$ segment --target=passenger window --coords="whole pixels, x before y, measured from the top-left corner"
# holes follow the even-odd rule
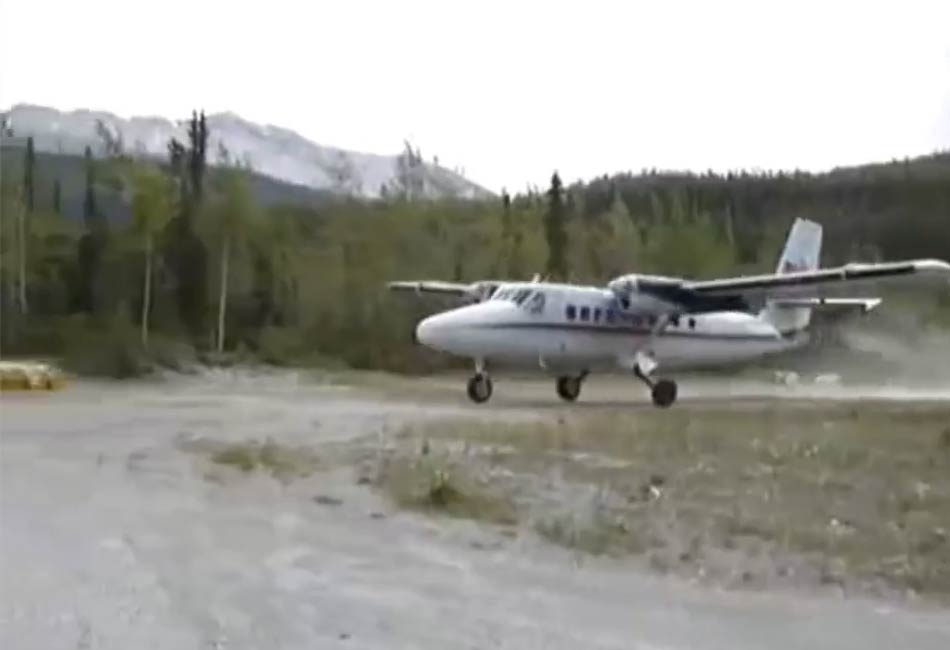
[[[594,315],[593,320],[596,322],[600,322],[601,314],[601,309],[599,308],[595,308],[594,311]]]
[[[670,317],[670,324],[674,327],[679,327],[680,323],[680,319],[679,315],[675,314]]]
[[[590,318],[590,308],[585,306],[580,308],[580,320],[584,321],[588,321]]]
[[[607,323],[613,323],[614,321],[614,312],[612,309],[608,308],[605,313],[605,318]]]
[[[567,319],[573,321],[576,317],[576,309],[574,305],[567,305],[566,310],[566,315]]]
[[[696,322],[694,318],[689,318],[688,323],[690,329],[695,329],[696,327]]]

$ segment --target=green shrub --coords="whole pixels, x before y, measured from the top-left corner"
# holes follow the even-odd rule
[[[267,326],[262,329],[258,338],[258,348],[257,353],[260,360],[265,363],[282,366],[299,364],[303,345],[302,337],[298,328]]]
[[[153,370],[153,364],[142,349],[138,331],[123,314],[117,313],[110,318],[98,319],[79,317],[71,319],[65,326],[68,330],[62,333],[66,342],[62,358],[64,368],[77,374],[84,375],[109,377],[119,379],[143,376]]]

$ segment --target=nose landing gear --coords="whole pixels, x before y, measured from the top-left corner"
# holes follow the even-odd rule
[[[475,364],[475,375],[469,379],[467,386],[467,392],[470,399],[475,403],[480,404],[489,400],[492,394],[492,382],[485,369],[485,362],[481,359],[476,359]]]
[[[470,399],[474,402],[479,404],[485,402],[491,397],[493,388],[491,379],[485,372],[477,372],[474,376],[469,379],[467,386],[467,392]]]

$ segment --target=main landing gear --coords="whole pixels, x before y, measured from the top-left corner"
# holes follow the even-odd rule
[[[556,390],[559,397],[564,400],[570,402],[576,401],[580,394],[583,381],[587,374],[586,371],[578,376],[562,376],[557,378],[556,383]]]
[[[651,389],[651,397],[654,405],[660,408],[666,408],[670,406],[675,402],[677,395],[677,385],[675,381],[668,379],[659,379],[655,381],[647,374],[642,371],[639,365],[635,365],[634,370],[635,376],[646,384]]]

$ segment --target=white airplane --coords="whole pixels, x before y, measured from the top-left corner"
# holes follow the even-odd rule
[[[476,404],[491,398],[493,384],[486,370],[491,363],[527,365],[555,374],[557,395],[568,402],[578,399],[585,376],[596,369],[621,368],[631,372],[649,387],[654,405],[668,408],[677,398],[677,383],[656,377],[656,370],[744,363],[806,345],[812,312],[817,309],[866,313],[882,302],[879,298],[831,298],[828,291],[870,283],[938,276],[950,279],[950,264],[939,260],[914,260],[890,263],[850,264],[835,268],[819,268],[822,228],[817,223],[799,218],[792,226],[775,274],[696,281],[681,278],[632,274],[617,277],[603,287],[538,282],[483,281],[467,284],[430,281],[388,283],[391,290],[452,296],[467,304],[423,319],[415,330],[416,341],[433,349],[475,360],[475,373],[468,383],[468,395]]]

